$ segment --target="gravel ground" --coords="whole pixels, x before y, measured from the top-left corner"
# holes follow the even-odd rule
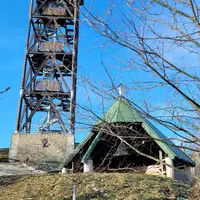
[[[19,175],[36,174],[41,174],[46,172],[40,170],[36,170],[32,167],[28,166],[25,164],[17,163],[1,162],[0,163],[0,176],[6,176],[15,175]]]

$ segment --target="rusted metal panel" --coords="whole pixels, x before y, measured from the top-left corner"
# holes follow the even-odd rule
[[[61,83],[59,81],[51,80],[37,80],[35,83],[35,90],[38,91],[47,91],[45,90],[52,91],[60,91],[61,89]]]
[[[66,10],[63,8],[44,8],[43,13],[43,15],[50,15],[53,16],[51,15],[60,16],[65,16],[66,14]]]
[[[41,42],[40,45],[39,50],[42,51],[48,51],[61,52],[63,51],[64,43],[58,42]]]

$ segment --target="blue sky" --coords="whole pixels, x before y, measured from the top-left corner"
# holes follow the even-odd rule
[[[0,37],[1,66],[0,67],[1,79],[0,90],[3,90],[9,86],[12,87],[10,91],[0,96],[0,123],[1,127],[0,132],[0,147],[9,147],[11,136],[15,129],[17,110],[19,97],[20,83],[23,63],[27,30],[29,6],[29,0],[21,0],[20,3],[15,0],[8,1],[2,1],[0,9],[0,22],[1,26]],[[102,57],[104,62],[104,63],[111,75],[116,86],[122,82],[127,84],[132,80],[140,80],[141,76],[144,79],[150,79],[149,74],[143,74],[135,69],[134,73],[126,71],[120,71],[116,69],[119,67],[129,58],[129,52],[123,50],[113,45],[109,45],[106,40],[101,37],[82,20],[80,28],[79,59],[79,63],[78,68],[79,72],[79,76],[83,76],[89,79],[100,87],[109,88],[110,82],[101,64]],[[107,0],[97,1],[85,0],[85,5],[100,15],[105,12],[108,2]],[[77,103],[83,105],[89,105],[88,95],[84,89],[82,80],[78,77],[78,94]],[[135,91],[131,93],[126,92],[126,96],[131,99],[136,103],[140,103],[144,99],[148,97],[148,92]],[[92,100],[92,109],[102,115],[103,112],[101,106],[101,98],[100,98],[89,90],[89,95]],[[159,102],[164,91],[155,89],[153,93],[161,93],[157,97],[153,97],[150,102]],[[87,135],[88,131],[77,130],[78,139],[79,141]],[[105,111],[113,101],[109,99],[105,99]],[[116,60],[119,55],[124,60]],[[111,92],[108,89],[107,92]]]
[[[0,133],[0,147],[9,147],[10,143],[11,136],[15,129],[17,110],[18,103],[19,97],[20,85],[23,62],[24,58],[25,44],[26,40],[28,19],[29,5],[29,0],[21,0],[20,2],[15,0],[1,2],[0,13],[1,17],[0,18],[1,29],[0,34],[0,40],[1,64],[0,68],[1,78],[0,91],[3,90],[9,86],[12,87],[10,91],[0,96],[0,124],[1,128]],[[81,25],[80,30],[80,52],[79,59],[80,71],[83,71],[89,75],[91,72],[91,67],[95,62],[98,63],[101,55],[97,47],[94,46],[96,42],[98,47],[98,36],[95,37],[93,31],[84,25]],[[106,7],[107,1],[105,0],[98,4],[98,9],[102,10]],[[85,5],[90,5],[89,1],[85,0]],[[92,50],[93,59],[89,59]],[[91,6],[95,9],[96,5],[92,4]],[[98,64],[95,65],[98,69]],[[82,97],[81,93],[79,96]]]
[[[0,124],[1,128],[0,135],[0,147],[8,147],[10,143],[11,134],[15,131],[15,123],[17,107],[19,95],[19,90],[21,75],[24,54],[26,33],[28,17],[28,13],[29,1],[25,0],[20,2],[20,5],[18,1],[11,0],[13,1],[7,1],[1,2],[0,13],[1,16],[0,21],[1,25],[0,38],[0,50],[1,54],[0,59],[1,59],[0,74],[1,72],[0,90],[3,90],[9,86],[12,87],[10,91],[0,97]]]

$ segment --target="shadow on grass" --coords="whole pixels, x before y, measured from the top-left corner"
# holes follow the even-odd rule
[[[3,187],[1,186],[5,187],[9,185],[17,183],[20,179],[22,179],[23,176],[19,175],[15,176],[0,176],[0,187]]]
[[[103,200],[107,200],[111,198],[106,198],[105,195],[99,192],[93,192],[91,193],[90,193],[82,195],[77,195],[77,200],[87,200],[94,199]],[[73,196],[69,196],[71,197],[64,198],[63,200],[72,200],[73,198]]]
[[[86,194],[82,194],[82,195],[77,194],[77,200],[94,200],[92,199],[99,200],[113,200],[117,199],[124,200],[124,198],[130,199],[129,195],[131,195],[131,193],[136,194],[138,194],[138,196],[133,199],[137,200],[141,199],[144,200],[165,200],[174,199],[178,198],[176,196],[175,198],[174,191],[168,191],[168,188],[161,188],[166,191],[157,191],[162,194],[161,197],[148,197],[148,194],[143,194],[143,192],[140,193],[139,191],[135,191],[131,189],[131,186],[121,185],[122,186],[117,186],[111,190],[103,190],[103,192],[98,191],[90,192]],[[116,196],[116,193],[121,190],[126,188],[130,188],[130,191],[127,192],[127,194],[124,194],[125,196],[123,196],[123,195],[123,193],[121,198]],[[72,200],[73,198],[73,196],[69,196],[71,197],[64,198],[63,200]],[[165,194],[168,192],[170,194]]]
[[[146,200],[168,200],[172,198],[149,198],[147,199],[143,199]]]
[[[77,194],[77,200],[115,200],[117,199],[122,200],[126,199],[127,198],[123,196],[124,197],[118,197],[117,198],[116,193],[121,189],[127,188],[124,186],[119,186],[121,187],[117,187],[111,191],[112,190],[105,190],[102,192],[98,191],[90,192],[86,194],[82,194],[82,195]],[[139,196],[134,198],[133,200],[141,200],[139,199],[146,200],[169,200],[170,198],[168,197],[164,198],[166,197],[158,198],[154,197],[150,197],[150,198],[139,195]],[[70,197],[66,197],[62,199],[64,200],[72,200],[73,198],[72,194]],[[131,192],[135,193],[135,191],[130,191],[130,195],[131,193]],[[130,197],[127,197],[128,200]],[[126,193],[125,196],[127,195]]]
[[[92,194],[82,195],[77,197],[77,200],[91,200],[95,199],[96,200],[96,199],[100,200],[115,200],[116,198],[117,197],[112,197],[114,198],[110,199],[110,197],[107,198],[103,195],[99,196],[98,194],[97,197],[94,193],[90,193]],[[159,198],[146,198],[141,200],[169,200],[169,198],[161,198],[163,199]],[[67,198],[62,199],[65,200],[72,200],[73,198],[73,196],[71,196]],[[136,199],[134,200],[139,200],[137,199]]]

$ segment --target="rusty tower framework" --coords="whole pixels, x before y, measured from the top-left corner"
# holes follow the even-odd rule
[[[79,30],[79,7],[83,4],[83,0],[31,0],[30,7],[28,29],[25,58],[23,68],[19,103],[16,126],[16,132],[21,132],[30,133],[31,131],[33,117],[37,114],[42,112],[46,117],[43,118],[41,124],[38,125],[37,132],[41,133],[46,132],[70,133],[74,134],[75,130],[75,115],[76,93],[77,71],[78,42]],[[69,120],[67,126],[65,120],[63,119],[63,115],[67,115]],[[57,123],[57,128],[51,128]]]

